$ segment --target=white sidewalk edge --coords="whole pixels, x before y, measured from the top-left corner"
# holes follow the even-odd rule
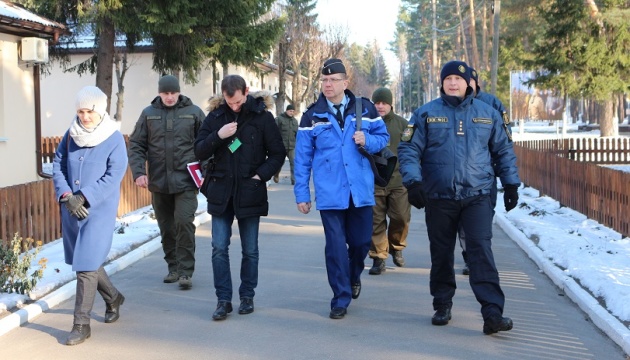
[[[551,279],[553,283],[566,293],[571,300],[578,305],[580,309],[586,313],[594,324],[606,334],[611,339],[622,348],[626,354],[630,354],[630,330],[624,324],[611,314],[590,294],[585,290],[572,278],[564,274],[562,270],[545,257],[543,252],[502,214],[497,213],[495,216],[495,221],[511,239],[517,243],[546,275]]]
[[[7,316],[0,320],[0,336],[26,323],[31,321],[44,312],[52,308],[74,296],[76,292],[76,279],[65,284],[42,298]],[[137,248],[111,262],[105,266],[105,270],[110,276],[122,270],[159,249],[161,249],[161,237],[158,235]],[[203,212],[196,215],[194,223],[197,226],[210,220],[211,216],[207,212]]]

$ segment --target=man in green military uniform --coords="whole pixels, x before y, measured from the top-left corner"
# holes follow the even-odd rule
[[[291,184],[295,185],[294,168],[294,163],[296,136],[298,128],[298,120],[294,117],[295,109],[293,105],[288,105],[285,112],[280,114],[276,119],[276,123],[280,131],[287,154],[289,160],[291,177]],[[279,176],[280,170],[273,178],[275,183],[279,183]]]
[[[129,163],[135,183],[138,187],[147,188],[152,194],[152,203],[160,231],[164,258],[168,267],[168,274],[163,278],[164,283],[178,282],[180,288],[184,290],[192,287],[192,277],[195,266],[195,227],[194,220],[198,204],[197,200],[198,188],[187,170],[187,164],[196,161],[193,145],[202,122],[205,118],[204,112],[187,97],[181,94],[179,81],[175,76],[165,75],[158,81],[158,96],[143,110],[129,139]]]
[[[373,209],[373,228],[371,248],[368,254],[373,260],[373,266],[369,271],[369,275],[379,275],[385,271],[385,263],[389,253],[392,254],[394,265],[401,267],[405,265],[402,250],[407,246],[406,239],[409,231],[410,215],[410,205],[408,201],[406,188],[402,184],[402,178],[397,163],[394,172],[386,187],[375,186],[375,205]],[[391,91],[386,88],[377,88],[372,95],[372,99],[379,114],[385,122],[390,137],[387,146],[396,156],[401,136],[409,123],[404,118],[394,113],[392,108],[393,98]],[[389,227],[387,221],[389,216]]]

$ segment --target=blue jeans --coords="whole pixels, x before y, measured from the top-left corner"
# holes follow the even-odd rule
[[[219,301],[231,301],[232,297],[232,283],[229,258],[229,250],[230,240],[232,233],[232,224],[234,220],[234,214],[232,206],[228,206],[226,210],[222,215],[212,215],[212,262],[214,282],[216,295]],[[241,241],[242,253],[241,268],[240,273],[241,284],[239,288],[239,294],[240,298],[253,298],[255,294],[254,289],[256,288],[258,280],[258,270],[259,252],[258,248],[259,216],[255,216],[237,220],[238,224]]]

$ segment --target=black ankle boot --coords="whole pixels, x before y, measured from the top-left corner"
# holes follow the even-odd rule
[[[105,323],[113,323],[119,319],[119,310],[120,306],[124,303],[125,297],[119,292],[117,296],[112,303],[106,303]]]
[[[91,329],[89,324],[74,324],[72,329],[66,341],[66,345],[76,345],[82,343],[91,336]]]
[[[386,271],[386,267],[385,260],[378,258],[374,258],[373,261],[373,266],[370,268],[368,273],[371,275],[379,275],[384,272]]]

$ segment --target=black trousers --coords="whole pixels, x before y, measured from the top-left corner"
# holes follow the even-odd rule
[[[118,291],[111,282],[102,265],[97,271],[77,272],[77,279],[74,315],[74,324],[89,324],[91,311],[94,303],[97,290],[106,303],[112,303],[118,295]]]
[[[433,300],[434,309],[446,307],[451,307],[456,287],[454,268],[454,251],[458,229],[460,224],[466,235],[466,249],[470,273],[469,278],[470,286],[477,300],[481,305],[481,312],[484,319],[492,315],[503,313],[505,298],[500,286],[498,273],[491,248],[493,209],[491,197],[487,195],[482,195],[460,200],[452,200],[432,199],[427,202],[425,214],[431,252],[430,290]]]

